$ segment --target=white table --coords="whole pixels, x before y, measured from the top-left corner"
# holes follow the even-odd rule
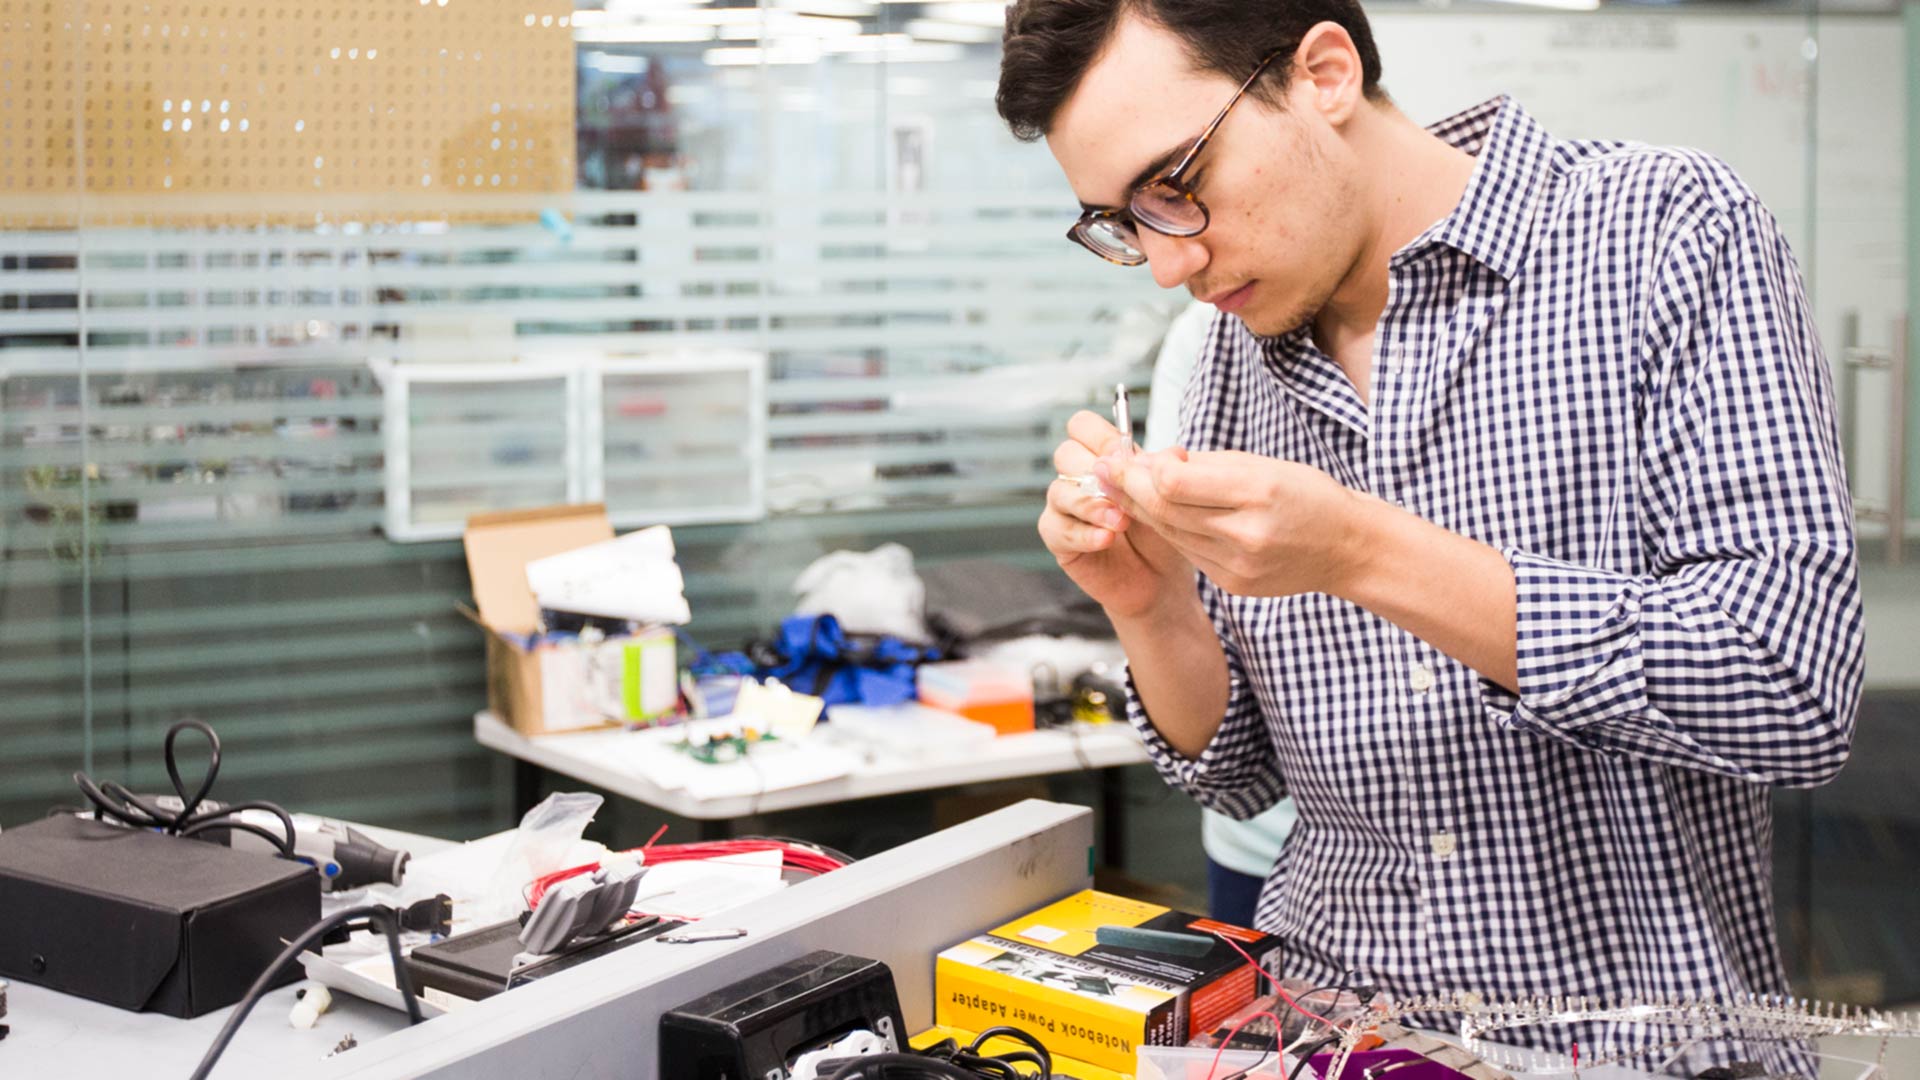
[[[724,834],[726,821],[752,815],[967,784],[1087,770],[1101,772],[1103,817],[1106,825],[1105,856],[1109,865],[1119,865],[1125,810],[1114,767],[1148,762],[1149,757],[1137,734],[1125,724],[1085,725],[1073,730],[1047,730],[999,736],[965,757],[932,762],[878,753],[845,777],[742,797],[697,799],[682,790],[666,788],[633,771],[611,765],[605,752],[609,740],[643,737],[641,732],[603,731],[528,736],[518,732],[487,710],[475,715],[474,734],[480,744],[513,757],[524,766],[516,773],[516,801],[522,811],[532,805],[538,779],[536,769],[545,769],[703,824],[703,836]]]

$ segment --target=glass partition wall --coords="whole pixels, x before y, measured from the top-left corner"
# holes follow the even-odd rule
[[[621,525],[675,524],[701,642],[734,647],[790,609],[792,578],[815,554],[899,539],[927,563],[964,557],[1046,565],[1031,526],[1063,417],[1116,378],[1144,384],[1143,352],[1110,354],[1120,311],[1161,300],[1145,279],[1114,280],[1059,239],[1064,192],[1043,150],[1006,139],[990,106],[997,34],[978,11],[864,3],[832,16],[738,3],[623,2],[580,10],[552,0],[365,0],[336,4],[0,0],[1,169],[0,468],[4,469],[0,723],[11,751],[0,764],[0,813],[13,821],[71,797],[70,771],[84,765],[148,790],[165,783],[158,749],[167,726],[188,715],[212,722],[227,744],[222,791],[441,832],[482,832],[510,820],[501,768],[467,733],[485,694],[480,638],[457,608],[469,595],[457,534],[471,511],[597,498]]]
[[[838,0],[346,0],[317,7],[276,0],[241,8],[195,0],[0,0],[0,635],[0,824],[69,800],[76,767],[154,790],[166,727],[189,715],[214,723],[228,745],[221,790],[451,835],[487,832],[512,820],[506,769],[467,734],[486,693],[480,639],[457,608],[469,595],[458,529],[473,510],[603,499],[618,524],[673,523],[701,643],[733,647],[785,614],[795,573],[820,552],[901,541],[926,565],[970,558],[1048,568],[1032,526],[1061,420],[1117,380],[1143,391],[1162,324],[1182,301],[1063,242],[1075,205],[1043,147],[1015,143],[993,113],[1000,4]],[[1905,318],[1914,308],[1917,16],[1912,6],[1371,5],[1390,94],[1423,123],[1504,91],[1557,134],[1694,145],[1731,161],[1783,222],[1807,277],[1840,394],[1866,563],[1869,690],[1853,764],[1831,787],[1778,795],[1777,844],[1783,942],[1808,993],[1876,1003],[1920,998],[1920,803],[1907,727],[1920,707],[1920,559],[1906,522],[1920,501]]]

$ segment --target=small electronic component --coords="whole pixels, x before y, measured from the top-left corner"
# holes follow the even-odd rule
[[[1125,383],[1116,383],[1114,400],[1112,409],[1114,425],[1122,437],[1121,446],[1116,452],[1123,456],[1131,453],[1133,447],[1134,431],[1129,395]]]
[[[519,934],[519,940],[529,954],[543,955],[559,952],[564,945],[610,932],[624,918],[636,899],[641,880],[648,870],[636,862],[599,868],[592,873],[566,879],[547,892]]]
[[[1134,445],[1134,430],[1129,393],[1124,383],[1116,383],[1112,408],[1112,420],[1121,437],[1120,446],[1113,452],[1120,456],[1130,456]],[[1095,497],[1105,497],[1097,476],[1090,472],[1078,475],[1058,474],[1058,480],[1075,483],[1084,494]]]

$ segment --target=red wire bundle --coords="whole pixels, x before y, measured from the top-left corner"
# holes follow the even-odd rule
[[[812,848],[776,840],[731,840],[654,846],[650,844],[630,852],[641,857],[643,865],[656,865],[672,862],[700,860],[752,852],[775,850],[782,852],[782,867],[816,875],[840,868],[843,864],[839,860]],[[536,908],[548,889],[566,879],[598,869],[602,863],[594,862],[557,871],[541,876],[530,883],[526,894],[530,908]]]

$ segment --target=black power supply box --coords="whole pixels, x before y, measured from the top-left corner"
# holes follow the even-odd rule
[[[236,1002],[284,946],[319,920],[320,883],[312,866],[263,854],[63,814],[0,832],[0,975],[131,1010],[191,1018]],[[291,964],[280,986],[299,976]]]
[[[663,1013],[660,1025],[660,1076],[677,1080],[783,1080],[794,1058],[855,1030],[868,1030],[888,1042],[892,1051],[907,1051],[907,1041],[897,993],[890,970],[880,962],[821,949]]]

